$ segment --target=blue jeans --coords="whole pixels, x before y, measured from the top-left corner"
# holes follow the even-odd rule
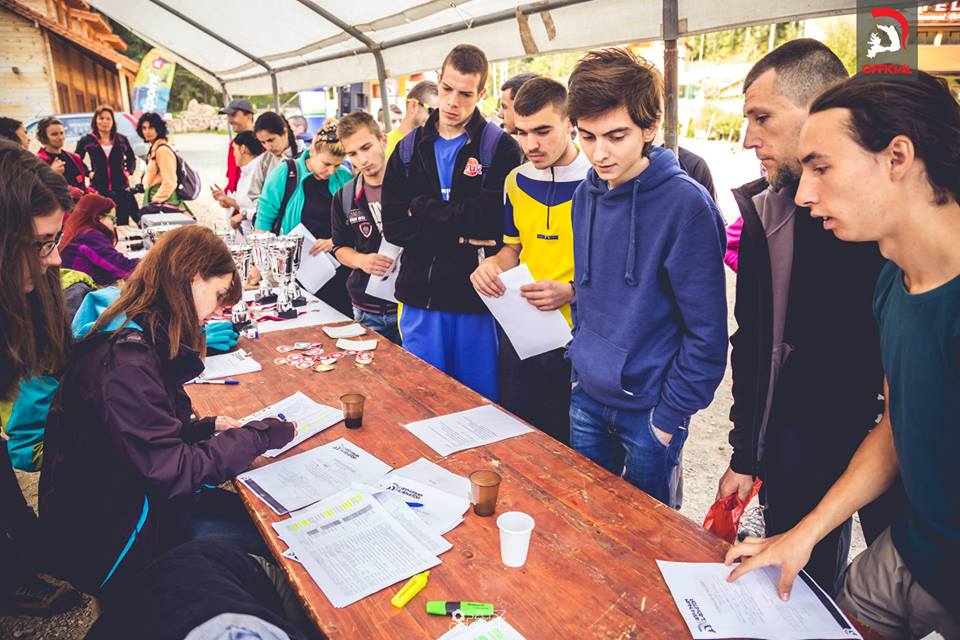
[[[623,410],[609,407],[593,399],[578,386],[572,393],[570,410],[571,446],[578,452],[669,506],[679,510],[682,498],[682,467],[680,463],[682,448],[688,436],[689,420],[678,430],[668,444],[664,444],[655,433],[651,418],[652,410]]]
[[[402,345],[398,324],[397,310],[383,313],[372,312],[363,310],[353,307],[353,316],[356,321],[361,323],[398,345]]]
[[[267,558],[271,557],[263,539],[237,494],[218,488],[203,490],[193,497],[191,506],[192,516],[188,533],[188,540],[213,540],[236,547],[246,552]]]

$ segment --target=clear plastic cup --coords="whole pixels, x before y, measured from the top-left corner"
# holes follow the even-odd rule
[[[498,517],[497,524],[500,534],[501,558],[504,565],[515,568],[523,566],[527,558],[530,540],[535,523],[533,518],[525,513],[513,511],[504,513]]]

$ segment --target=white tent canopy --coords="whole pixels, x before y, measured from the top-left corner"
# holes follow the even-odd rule
[[[541,53],[578,49],[634,41],[656,40],[662,37],[663,0],[269,0],[89,0],[92,5],[148,41],[170,53],[202,79],[232,95],[254,95],[307,89],[401,75],[437,68],[446,53],[457,43],[472,43],[482,48],[493,61],[530,55],[524,50],[515,13],[518,8],[529,17],[530,35]],[[676,3],[676,36],[682,36],[749,25],[855,12],[856,0],[780,0],[771,3],[752,0],[664,0]],[[547,26],[551,19],[556,31],[550,40]]]

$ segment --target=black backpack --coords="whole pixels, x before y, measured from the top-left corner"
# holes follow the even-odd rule
[[[177,187],[176,192],[180,199],[185,201],[194,200],[199,196],[201,189],[201,179],[199,175],[186,161],[183,157],[167,144],[162,144],[157,147],[165,146],[173,152],[176,158],[176,163]]]

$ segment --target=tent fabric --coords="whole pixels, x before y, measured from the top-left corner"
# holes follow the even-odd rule
[[[253,0],[90,0],[91,5],[174,57],[208,83],[233,95],[259,95],[273,92],[271,74],[275,75],[281,93],[377,79],[376,59],[365,44],[313,9],[317,7],[351,26],[382,51],[387,78],[436,68],[447,52],[458,43],[470,43],[481,47],[492,61],[526,56],[514,11],[519,8],[529,15],[530,32],[540,54],[628,42],[658,40],[661,36],[662,0],[362,0],[272,0],[266,3]],[[856,0],[783,0],[773,3],[759,3],[754,0],[678,0],[680,36],[750,25],[854,12]],[[541,12],[546,7],[556,28],[555,39],[549,39]]]

